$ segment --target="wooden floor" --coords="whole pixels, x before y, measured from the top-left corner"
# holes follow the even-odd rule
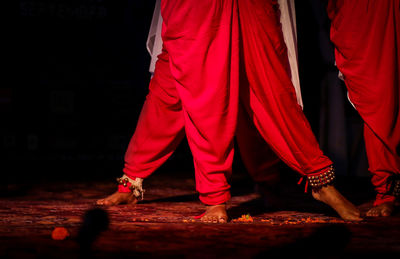
[[[44,182],[27,185],[8,184],[2,187],[0,202],[0,257],[9,258],[119,258],[128,256],[138,258],[284,258],[294,255],[298,258],[355,258],[361,256],[365,258],[388,256],[395,258],[400,254],[400,215],[397,211],[394,216],[383,219],[367,219],[359,223],[351,223],[340,220],[331,209],[311,199],[309,194],[305,194],[302,188],[295,185],[288,186],[288,190],[282,193],[282,206],[277,210],[265,209],[263,198],[253,192],[253,182],[239,178],[233,180],[232,187],[233,198],[229,205],[230,222],[226,224],[203,224],[193,217],[201,214],[203,209],[194,190],[192,175],[189,171],[186,178],[181,175],[170,178],[167,174],[151,177],[145,184],[145,200],[140,204],[132,206],[98,207],[94,206],[95,200],[115,191],[115,184],[111,181],[94,181]],[[370,199],[371,193],[358,186],[354,179],[350,183],[342,185],[345,194],[365,211],[371,203],[364,203]],[[50,235],[55,227],[64,227],[69,231],[70,237],[61,241],[53,240]],[[247,214],[251,216],[253,222],[239,222],[237,218]]]

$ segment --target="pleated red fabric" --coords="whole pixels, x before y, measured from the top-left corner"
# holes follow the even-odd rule
[[[373,175],[372,180],[378,194],[375,204],[394,200],[394,197],[385,195],[390,187],[389,177],[400,172],[400,92],[400,0],[385,1],[375,0],[329,0],[328,12],[332,21],[331,30],[331,39],[335,46],[336,65],[342,73],[349,93],[349,97],[364,121],[364,135],[369,165],[369,169]]]
[[[243,160],[253,177],[258,181],[270,180],[277,177],[275,166],[279,158],[303,175],[325,170],[333,163],[321,151],[301,108],[297,103],[294,87],[291,82],[287,55],[279,20],[279,11],[276,1],[251,0],[225,0],[221,1],[207,0],[162,0],[161,5],[163,24],[162,35],[164,46],[156,64],[155,73],[150,84],[150,90],[141,113],[135,133],[130,142],[125,158],[125,174],[131,177],[146,178],[166,161],[186,134],[194,159],[196,186],[202,202],[209,205],[221,204],[230,198],[228,179],[232,172],[233,140],[236,133]],[[242,110],[238,115],[239,103]]]

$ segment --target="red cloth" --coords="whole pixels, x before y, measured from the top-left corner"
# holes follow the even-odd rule
[[[336,65],[342,73],[349,93],[349,97],[364,121],[364,134],[369,164],[369,170],[373,173],[372,181],[378,193],[376,204],[380,203],[382,195],[388,191],[390,184],[386,181],[390,175],[400,173],[400,159],[398,154],[400,146],[400,11],[400,0],[387,1],[375,0],[330,0],[328,7],[328,13],[332,21],[331,30],[331,39],[335,46]]]
[[[238,103],[238,24],[236,0],[215,1],[211,0],[166,0],[161,2],[161,13],[163,17],[162,35],[164,48],[156,65],[155,73],[150,85],[150,92],[145,103],[135,132],[125,157],[126,164],[124,170],[127,175],[145,178],[163,163],[173,152],[185,133],[193,155],[196,175],[196,187],[200,195],[200,201],[210,205],[219,204],[227,201],[230,197],[227,179],[230,176],[233,156],[233,143],[236,127]]]
[[[322,152],[307,120],[301,108],[297,103],[296,94],[290,78],[290,72],[286,46],[283,39],[279,16],[279,9],[277,1],[253,0],[238,0],[240,24],[241,28],[240,32],[242,47],[242,58],[244,65],[242,69],[240,85],[240,100],[249,116],[264,139],[275,153],[288,165],[303,175],[314,173],[330,166],[332,163]]]
[[[132,192],[131,188],[130,188],[132,184],[129,181],[125,187],[123,184],[119,184],[118,187],[118,192],[123,193],[128,193]]]
[[[273,151],[260,134],[254,124],[252,120],[244,109],[244,105],[241,103],[239,107],[238,122],[236,136],[239,151],[244,165],[246,169],[255,182],[267,182],[270,184],[276,183],[279,179],[279,165],[280,160]]]
[[[255,1],[239,0],[240,5],[241,40],[243,44],[243,56],[239,56],[239,29],[236,0],[215,1],[211,0],[164,0],[161,4],[161,11],[164,21],[162,33],[164,48],[157,61],[154,76],[150,84],[150,90],[140,116],[136,130],[129,145],[125,158],[125,174],[132,177],[146,178],[160,166],[170,156],[186,133],[194,159],[197,190],[203,203],[210,205],[226,202],[229,198],[229,185],[226,179],[230,176],[233,154],[233,143],[238,117],[239,97],[245,112],[239,112],[238,141],[244,162],[255,179],[264,180],[276,177],[276,170],[270,170],[278,161],[272,150],[290,166],[302,174],[314,173],[333,164],[321,151],[308,123],[296,99],[294,88],[289,78],[287,54],[279,22],[279,13],[276,2],[260,0]],[[245,65],[239,90],[239,57]],[[255,125],[260,134],[250,125],[246,122]]]

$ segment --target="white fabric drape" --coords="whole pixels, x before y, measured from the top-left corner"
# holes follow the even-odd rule
[[[157,60],[157,56],[161,53],[162,49],[162,41],[161,34],[162,22],[163,20],[161,16],[160,8],[161,0],[156,0],[156,3],[149,32],[146,44],[147,48],[148,51],[151,56],[151,61],[149,71],[154,74],[155,64]]]
[[[294,0],[278,0],[280,8],[281,15],[280,20],[282,25],[282,29],[284,38],[288,51],[288,56],[291,72],[291,80],[294,86],[296,93],[298,104],[303,107],[298,69],[298,61],[297,38],[296,18],[295,11],[295,5]]]

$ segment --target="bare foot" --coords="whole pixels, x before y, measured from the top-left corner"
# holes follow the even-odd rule
[[[359,221],[364,220],[360,216],[360,211],[349,201],[338,192],[335,187],[329,185],[324,187],[317,191],[312,191],[313,197],[317,200],[323,202],[331,207],[339,214],[342,219],[350,221]]]
[[[100,199],[96,201],[96,204],[99,205],[103,205],[107,206],[123,204],[132,204],[130,205],[136,204],[138,200],[134,195],[132,192],[128,193],[122,193],[117,191],[117,192],[114,193],[103,199]]]
[[[371,217],[379,217],[381,216],[386,217],[391,215],[394,209],[394,202],[388,202],[384,203],[374,207],[367,211],[366,216]]]
[[[220,205],[216,205],[206,206],[206,210],[205,214],[201,217],[201,221],[207,223],[226,223],[228,219],[228,217],[226,211],[226,205],[224,204],[218,204]]]

